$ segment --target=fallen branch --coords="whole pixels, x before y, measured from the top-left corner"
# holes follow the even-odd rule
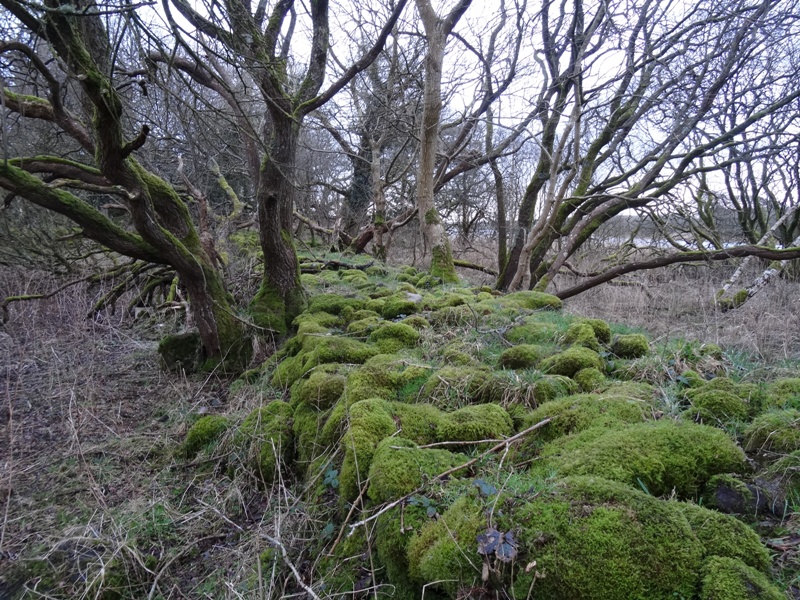
[[[454,259],[454,265],[458,267],[466,268],[486,273],[493,276],[497,276],[499,272],[489,267],[487,267],[464,260],[458,259]]]
[[[547,418],[503,441],[463,464],[447,470],[432,478],[431,481],[441,480],[456,472],[468,468],[485,457],[501,449],[506,448],[523,437],[551,422],[551,418]],[[370,516],[350,526],[348,537],[352,535],[358,527],[363,526],[376,519],[393,508],[404,502],[412,496],[419,493],[424,489],[424,485],[419,487],[398,499],[387,504],[377,512]]]

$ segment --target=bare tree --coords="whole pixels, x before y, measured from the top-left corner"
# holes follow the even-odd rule
[[[0,165],[0,186],[39,206],[60,213],[76,223],[88,237],[125,256],[171,266],[178,272],[190,295],[193,311],[207,356],[216,362],[226,357],[241,365],[250,356],[241,324],[231,310],[223,281],[192,220],[186,205],[171,185],[148,169],[133,156],[148,141],[149,127],[146,123],[133,133],[123,93],[128,80],[116,58],[119,39],[111,38],[103,20],[112,16],[129,17],[129,9],[106,9],[93,3],[77,8],[74,4],[53,0],[40,7],[13,0],[2,0],[1,4],[18,22],[32,43],[9,39],[0,43],[0,55],[27,64],[31,78],[21,83],[45,93],[41,95],[20,93],[10,86],[1,89],[4,108],[25,118],[49,122],[72,139],[71,159],[58,156],[6,156]],[[86,192],[109,194],[119,200],[130,214],[133,231],[115,222],[83,198]]]

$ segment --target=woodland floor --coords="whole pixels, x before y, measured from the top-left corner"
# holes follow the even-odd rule
[[[52,567],[41,572],[41,588],[60,589],[59,597],[96,597],[94,592],[115,585],[103,568],[109,557],[126,555],[127,571],[121,575],[140,587],[141,598],[213,598],[227,585],[230,598],[243,597],[240,584],[256,574],[241,568],[237,555],[260,549],[258,529],[274,506],[253,488],[228,488],[202,481],[195,484],[194,473],[172,457],[172,449],[184,438],[186,415],[213,411],[226,403],[228,381],[206,376],[185,377],[160,371],[155,347],[162,332],[175,328],[173,323],[132,324],[112,314],[96,320],[85,319],[86,297],[66,295],[13,307],[10,321],[0,334],[0,598],[53,596],[38,592],[36,579],[20,581],[8,575],[20,561],[35,558]],[[713,281],[682,272],[669,282],[648,281],[645,287],[606,287],[565,303],[565,311],[640,327],[660,339],[678,336],[722,344],[738,351],[742,369],[778,372],[800,361],[800,284],[778,284],[735,313],[718,313],[711,306]],[[152,548],[133,547],[127,543],[132,535],[151,538]],[[1,279],[8,285],[35,285],[6,272]],[[294,508],[298,501],[285,489],[277,504]],[[794,561],[795,545],[789,542],[780,560]],[[259,586],[250,597],[270,597],[271,590]],[[209,574],[224,572],[227,582],[205,580]],[[302,538],[283,532],[293,545],[303,543]]]

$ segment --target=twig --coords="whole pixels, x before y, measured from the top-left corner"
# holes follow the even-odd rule
[[[437,442],[424,445],[417,446],[418,449],[425,449],[438,447],[442,446],[461,445],[477,444],[492,443],[503,443],[507,440],[491,439],[482,439],[484,440],[464,441],[449,441]],[[402,447],[391,447],[394,448],[404,448]]]
[[[472,459],[461,465],[447,470],[432,478],[432,481],[441,480],[454,473],[469,467],[488,455],[493,453],[502,448],[506,447],[532,432],[550,423],[551,418],[547,418],[541,421],[517,434],[499,443]],[[385,505],[382,509],[370,516],[350,526],[348,537],[352,535],[357,528],[371,522],[409,498],[423,490],[423,485],[394,501]]]
[[[308,595],[315,600],[321,600],[317,594],[306,584],[304,582],[300,574],[289,558],[285,548],[279,540],[262,533],[261,535],[271,544],[279,549],[282,557],[287,566],[289,567],[293,574],[297,583],[304,589]]]

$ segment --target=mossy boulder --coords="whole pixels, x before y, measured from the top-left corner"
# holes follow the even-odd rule
[[[765,391],[759,385],[746,383],[737,383],[726,377],[716,377],[685,390],[684,396],[693,406],[697,406],[698,400],[703,404],[702,396],[710,396],[715,392],[722,392],[736,396],[744,402],[750,415],[756,414],[762,410],[767,401]]]
[[[429,322],[423,317],[418,315],[413,315],[405,318],[400,322],[413,328],[419,331],[429,328],[431,326]]]
[[[575,346],[585,347],[598,352],[600,351],[600,344],[595,334],[594,330],[588,323],[580,322],[576,322],[569,326],[564,339],[566,343]]]
[[[800,449],[800,410],[794,409],[768,411],[758,416],[744,429],[745,448],[748,452],[767,451],[783,453],[788,453]]]
[[[421,486],[424,481],[443,473],[454,467],[464,464],[468,459],[462,455],[439,449],[421,449],[412,441],[399,437],[391,437],[383,440],[377,446],[369,468],[369,480],[368,497],[377,503],[387,502],[408,494]]]
[[[298,466],[301,473],[315,459],[328,450],[328,445],[321,438],[321,431],[329,416],[331,411],[320,411],[310,404],[302,403],[296,406],[293,413],[293,430]]]
[[[365,308],[365,300],[361,298],[346,297],[338,294],[318,294],[310,299],[308,307],[308,312],[325,312],[334,315],[340,315],[345,308],[348,307],[354,310],[359,310]]]
[[[705,424],[727,423],[746,420],[749,413],[749,407],[746,401],[729,392],[716,390],[708,390],[692,396],[691,402],[692,406],[684,412],[682,416]]]
[[[537,344],[554,340],[558,331],[557,327],[549,323],[537,322],[531,322],[513,327],[506,332],[505,337],[508,341],[514,344]]]
[[[193,458],[199,451],[215,442],[228,430],[231,425],[229,419],[221,415],[207,415],[199,418],[188,431],[185,440],[181,447],[181,453],[188,458]]]
[[[629,424],[641,423],[652,418],[652,405],[644,401],[611,395],[604,396],[599,394],[579,394],[546,402],[537,408],[526,417],[522,429],[526,428],[546,419],[551,419],[549,424],[540,429],[520,446],[521,450],[533,443],[535,448],[550,441],[595,427],[614,428]]]
[[[428,521],[407,545],[407,554],[410,579],[418,583],[421,588],[422,583],[437,582],[429,587],[432,591],[439,589],[445,590],[448,598],[456,598],[460,587],[481,574],[474,572],[476,538],[486,527],[486,518],[482,513],[480,506],[469,496],[460,496],[436,521]]]
[[[800,378],[787,378],[778,380],[768,385],[766,390],[766,394],[768,398],[767,404],[771,407],[800,409]]]
[[[497,401],[502,397],[503,390],[497,386],[491,372],[487,368],[480,366],[445,366],[431,374],[421,390],[421,398],[425,401],[430,402],[442,407],[452,407],[463,406],[467,404]]]
[[[188,331],[181,333],[168,335],[161,339],[158,346],[158,352],[160,356],[162,366],[169,371],[178,372],[182,370],[188,372],[194,372],[198,369],[203,356],[203,347],[199,332],[195,331]]]
[[[769,573],[771,562],[769,553],[756,532],[743,522],[734,517],[691,503],[677,502],[676,506],[685,516],[695,534],[703,546],[706,556],[722,556],[740,560],[749,566],[755,568],[764,573]]]
[[[420,444],[430,443],[435,440],[442,413],[434,407],[426,404],[407,404],[376,399],[370,399],[354,403],[349,410],[349,426],[341,441],[345,451],[345,455],[340,476],[340,487],[342,498],[352,501],[357,497],[361,485],[365,482],[378,442],[398,432],[405,438]]]
[[[388,400],[392,400],[399,397],[408,391],[410,385],[418,391],[430,374],[431,369],[421,365],[412,364],[397,355],[378,354],[365,362],[363,366],[358,367],[348,375],[344,396],[348,406],[357,401],[378,397]]]
[[[611,342],[611,329],[607,322],[601,319],[587,318],[581,318],[576,322],[587,324],[593,329],[597,341],[603,344],[607,344]]]
[[[380,312],[385,319],[395,319],[401,316],[407,316],[419,312],[419,306],[417,301],[407,293],[401,293],[382,299],[384,302]]]
[[[612,353],[620,358],[627,359],[635,359],[648,355],[650,350],[649,342],[643,334],[629,334],[625,335],[618,335],[613,341],[610,347]]]
[[[505,306],[517,307],[530,310],[560,310],[563,306],[563,302],[555,296],[541,292],[535,291],[521,291],[508,294],[498,299],[502,307]]]
[[[599,370],[604,370],[605,365],[599,354],[591,349],[578,346],[573,346],[560,353],[544,359],[540,364],[540,369],[545,372],[552,374],[571,377],[580,371],[587,368],[595,368]]]
[[[767,511],[769,507],[769,499],[763,491],[752,485],[747,483],[734,474],[720,474],[713,477],[707,482],[702,497],[702,505],[727,514],[734,514],[744,518],[752,518],[758,513]]]
[[[347,327],[346,332],[349,334],[361,337],[366,337],[385,320],[376,315],[360,319],[357,319],[351,322]],[[370,313],[373,311],[365,311]]]
[[[246,461],[251,467],[255,475],[266,483],[272,483],[277,473],[279,463],[286,465],[290,464],[293,451],[293,431],[292,427],[293,409],[288,403],[276,400],[251,412],[237,429],[233,439],[234,446],[244,453]]]
[[[511,369],[525,369],[530,368],[537,364],[541,359],[542,353],[538,346],[527,344],[521,344],[507,349],[502,352],[499,358],[499,364],[502,368]]]
[[[744,472],[747,468],[743,451],[720,429],[692,423],[664,420],[630,425],[613,429],[595,427],[551,442],[542,451],[542,463],[538,468],[555,469],[561,476],[592,475],[638,487],[642,486],[656,496],[674,493],[680,498],[693,498],[713,475],[734,472]]]
[[[786,595],[770,582],[764,574],[734,558],[716,556],[712,556],[705,561],[701,573],[702,580],[699,598],[703,600],[786,600]]]
[[[333,406],[343,393],[346,381],[346,377],[342,374],[321,369],[311,373],[307,379],[299,381],[293,389],[292,399],[294,403],[308,404],[318,410],[324,410]]]
[[[587,392],[592,392],[601,388],[601,387],[608,382],[605,376],[598,368],[592,367],[579,370],[573,377],[574,381],[579,385],[582,391]]]
[[[370,335],[369,340],[377,345],[381,352],[389,354],[396,352],[404,348],[409,348],[415,346],[420,339],[420,335],[418,331],[409,325],[402,323],[391,323],[376,328]]]
[[[492,440],[502,439],[513,434],[513,423],[507,411],[494,403],[468,406],[444,415],[438,427],[437,437],[438,441],[460,441],[469,442],[487,439]]]

